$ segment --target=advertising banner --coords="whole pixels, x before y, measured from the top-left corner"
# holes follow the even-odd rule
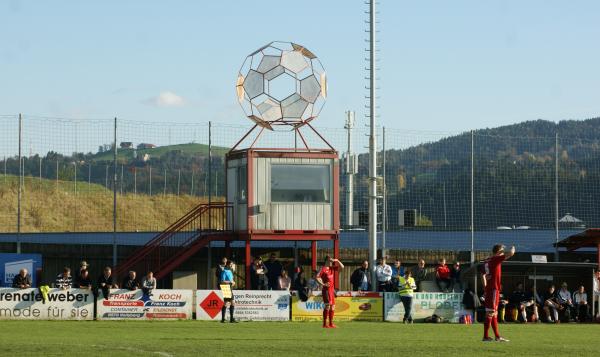
[[[1,286],[6,287],[12,287],[13,280],[14,276],[18,274],[21,269],[25,268],[31,276],[32,283],[32,287],[36,287],[36,270],[42,267],[42,256],[39,254],[26,254],[4,253],[0,253],[0,275],[2,278]]]
[[[20,319],[53,320],[93,320],[94,298],[93,294],[90,290],[84,289],[71,289],[67,290],[55,289],[49,289],[45,298],[38,288],[21,289],[5,288],[0,288],[0,319]]]
[[[454,322],[458,322],[460,314],[462,310],[462,293],[414,293],[413,300],[412,316],[414,320],[421,320],[434,315],[442,317],[445,321]],[[386,321],[391,321],[402,322],[404,314],[404,308],[398,293],[385,293],[385,303],[384,316]]]
[[[383,321],[383,297],[381,293],[373,292],[337,292],[335,299],[335,317],[336,321],[362,320],[375,321]],[[320,292],[313,292],[313,295],[309,297],[307,301],[302,301],[296,296],[292,296],[292,321],[322,321],[322,311],[324,306]]]
[[[143,320],[148,319],[157,320],[180,319],[192,319],[192,290],[171,290],[155,289],[151,296],[144,295],[140,289],[132,291],[124,289],[111,289],[107,300],[100,291],[97,301],[97,319],[132,319]]]
[[[233,290],[233,298],[235,303],[234,318],[240,321],[289,321],[290,305],[290,293],[286,291],[235,290]],[[196,320],[221,320],[221,309],[224,304],[221,290],[198,290],[196,293]],[[226,319],[229,319],[229,311],[227,311]]]

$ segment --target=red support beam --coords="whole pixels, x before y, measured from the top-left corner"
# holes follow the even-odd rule
[[[597,246],[597,250],[598,266],[598,270],[600,270],[600,243],[599,242]]]
[[[334,254],[333,252],[334,258],[339,259],[340,255],[339,248],[339,239],[335,238],[333,242],[334,246]],[[334,287],[337,289],[339,289],[339,270],[336,270],[334,276]]]
[[[248,290],[251,288],[251,279],[250,272],[252,260],[251,255],[251,247],[250,240],[246,240],[245,243],[245,289]]]
[[[316,271],[317,267],[317,242],[313,240],[312,242],[311,240],[311,267],[312,271]]]

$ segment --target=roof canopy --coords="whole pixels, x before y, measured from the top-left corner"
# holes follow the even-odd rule
[[[565,247],[568,251],[572,251],[576,250],[580,248],[589,247],[598,247],[600,244],[600,228],[589,228],[584,231],[570,236],[566,238],[555,244],[558,247]]]
[[[561,223],[582,223],[583,221],[575,217],[569,213],[568,213],[558,221]]]

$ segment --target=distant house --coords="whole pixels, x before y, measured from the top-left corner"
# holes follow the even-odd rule
[[[131,142],[121,142],[120,145],[121,148],[124,149],[129,149],[133,148],[133,143]]]
[[[149,143],[139,143],[141,144],[137,145],[137,149],[152,149],[157,147],[157,145]]]

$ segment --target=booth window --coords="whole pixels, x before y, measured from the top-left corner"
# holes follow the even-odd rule
[[[330,202],[330,165],[311,165],[271,164],[271,202],[304,202],[325,203]]]
[[[237,189],[238,187],[237,198],[239,203],[246,203],[247,201],[247,166],[239,166],[237,172]]]

